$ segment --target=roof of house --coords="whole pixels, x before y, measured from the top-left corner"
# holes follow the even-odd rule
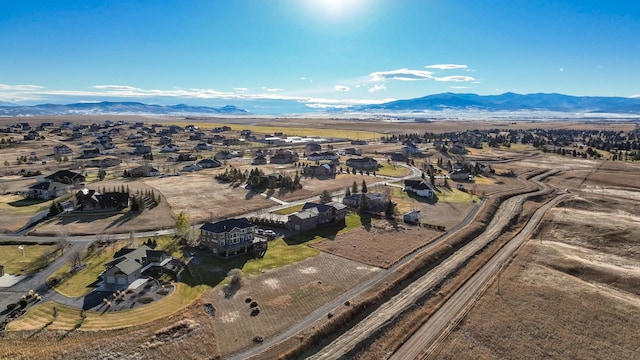
[[[122,272],[127,275],[129,275],[133,273],[140,268],[144,266],[144,258],[147,257],[147,252],[153,250],[144,244],[138,248],[134,249],[130,248],[124,248],[118,251],[114,256],[114,260],[106,264],[107,268],[116,267]]]
[[[320,214],[319,213],[318,209],[314,207],[315,208],[311,208],[300,211],[290,215],[290,217],[296,217],[300,219],[307,219],[311,218],[316,217]]]
[[[316,209],[320,212],[324,212],[328,211],[332,209],[340,210],[345,208],[347,207],[343,204],[335,202],[331,202],[324,204],[308,202],[303,205],[302,211],[303,210],[313,209],[315,208]]]
[[[65,177],[73,181],[84,181],[86,177],[78,173],[68,170],[60,170],[44,178],[49,180],[64,179]]]
[[[427,189],[432,190],[432,187],[423,180],[405,180],[404,182],[405,186],[409,186],[413,189],[419,190],[423,190]]]
[[[236,228],[243,229],[255,226],[245,218],[240,218],[238,219],[230,219],[224,220],[214,223],[207,222],[200,227],[200,229],[210,232],[217,233],[221,233],[228,232]]]
[[[40,182],[36,184],[29,187],[29,189],[38,190],[47,190],[50,188],[51,182]]]

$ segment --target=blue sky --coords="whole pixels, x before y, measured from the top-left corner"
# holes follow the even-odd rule
[[[239,0],[219,1],[209,0],[175,1],[163,0],[100,1],[0,0],[0,101],[24,104],[85,101],[130,100],[169,104],[183,103],[214,106],[258,99],[293,99],[313,107],[356,104],[418,97],[441,92],[496,94],[510,91],[520,93],[555,92],[573,95],[613,96],[640,96],[640,1],[547,0],[512,1],[494,0]]]

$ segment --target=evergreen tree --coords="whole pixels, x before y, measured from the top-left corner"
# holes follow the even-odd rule
[[[355,179],[352,185],[351,193],[353,194],[357,194],[358,192],[358,187],[356,182]]]
[[[387,218],[391,218],[393,217],[395,213],[395,209],[396,205],[394,202],[389,199],[387,202],[385,210],[385,215]]]
[[[362,193],[360,199],[359,205],[359,209],[360,211],[364,211],[368,209],[368,199],[365,193]]]
[[[365,181],[363,179],[361,187],[361,192],[363,193],[367,193],[368,191],[367,186]]]
[[[345,191],[345,197],[347,197],[351,195],[351,190],[348,186]]]
[[[332,197],[328,190],[325,190],[321,193],[320,198],[320,202],[324,204],[328,203],[332,201]]]

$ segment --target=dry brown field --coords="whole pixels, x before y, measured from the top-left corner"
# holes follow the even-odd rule
[[[381,269],[328,254],[322,254],[283,268],[267,271],[257,276],[250,276],[244,279],[244,283],[240,289],[231,296],[226,295],[222,287],[217,287],[201,297],[203,302],[212,302],[216,310],[215,325],[218,330],[215,336],[222,353],[227,355],[241,350],[252,345],[254,335],[268,339],[300,322],[308,315],[353,287],[376,274]],[[256,316],[251,316],[250,304],[246,302],[247,298],[257,302],[260,313]]]
[[[514,260],[491,286],[462,322],[434,353],[432,357],[442,359],[498,359],[570,358],[587,359],[600,358],[637,359],[640,332],[637,325],[640,321],[640,246],[636,235],[640,230],[640,218],[636,217],[637,200],[618,193],[616,197],[609,195],[589,194],[568,201],[548,213],[535,236],[520,251]]]

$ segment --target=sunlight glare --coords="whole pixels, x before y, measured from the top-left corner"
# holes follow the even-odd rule
[[[316,14],[332,20],[336,20],[345,18],[355,14],[360,10],[361,10],[366,0],[304,0],[310,10]]]

